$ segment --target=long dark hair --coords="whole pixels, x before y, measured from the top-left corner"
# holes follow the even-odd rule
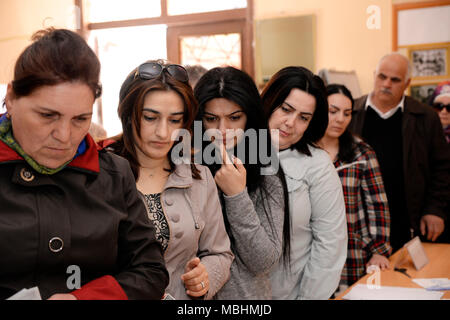
[[[337,155],[338,159],[344,162],[351,162],[355,156],[356,152],[356,146],[354,138],[352,134],[347,127],[343,134],[338,138],[339,142],[339,150]],[[353,113],[354,101],[351,93],[346,86],[339,84],[331,84],[326,87],[326,91],[327,97],[334,94],[341,94],[347,97],[351,102],[352,111]]]
[[[151,92],[156,90],[169,91],[173,91],[180,96],[184,104],[183,129],[190,130],[198,107],[191,87],[189,84],[178,80],[171,76],[164,70],[158,77],[151,79],[142,79],[135,75],[137,68],[135,68],[127,77],[123,83],[120,90],[118,112],[119,117],[122,123],[122,134],[112,138],[117,141],[114,145],[109,146],[114,152],[128,160],[136,181],[139,179],[139,170],[140,166],[137,155],[135,133],[140,137],[142,113],[146,95]],[[200,173],[193,163],[191,164],[192,176],[196,179],[200,179]],[[148,62],[156,62],[165,66],[169,64],[163,60],[147,61]],[[175,164],[172,162],[171,157],[168,157],[171,168],[171,173],[175,168]],[[171,149],[172,150],[178,142],[175,142]]]
[[[218,98],[224,98],[236,104],[242,108],[247,117],[245,130],[252,129],[256,130],[257,140],[257,150],[263,142],[269,152],[277,152],[272,145],[270,134],[268,128],[267,118],[263,115],[262,102],[257,88],[251,77],[246,73],[233,67],[218,67],[210,70],[203,75],[196,85],[194,93],[199,105],[199,112],[195,120],[203,121],[205,106],[209,101]],[[243,162],[246,170],[247,182],[247,189],[249,193],[254,192],[259,189],[263,200],[268,199],[273,196],[266,189],[262,180],[261,169],[268,166],[262,164],[258,156],[256,163]],[[290,246],[290,224],[288,194],[286,186],[284,174],[280,168],[276,174],[281,180],[283,188],[285,205],[284,211],[283,242],[283,261],[289,262]],[[245,149],[245,159],[249,159],[249,145],[243,138],[238,144],[244,143]],[[220,164],[213,164],[208,166],[214,175],[220,168]],[[263,201],[262,205],[269,222],[272,226],[271,214],[267,209]],[[229,232],[229,224],[226,217],[225,206],[223,206],[225,223]],[[268,133],[266,136],[260,135],[260,129],[264,129]],[[203,146],[203,150],[211,142],[207,141]],[[230,236],[233,248],[234,246],[234,239]],[[235,151],[239,147],[235,145]]]
[[[308,145],[317,147],[316,143],[321,139],[326,131],[328,124],[328,106],[326,98],[325,86],[323,80],[304,67],[290,66],[282,69],[272,76],[261,94],[262,98],[265,116],[269,119],[273,112],[282,105],[290,93],[292,89],[298,89],[314,96],[316,102],[315,111],[309,124],[301,139],[290,147],[306,155],[311,156]]]

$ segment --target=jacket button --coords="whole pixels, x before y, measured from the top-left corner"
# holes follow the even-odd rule
[[[55,253],[59,252],[63,249],[64,243],[62,239],[58,237],[53,237],[49,242],[49,247],[50,251],[54,252]]]
[[[25,168],[22,168],[20,172],[21,179],[27,182],[29,182],[33,181],[35,177],[32,172]]]
[[[179,222],[180,218],[180,216],[178,214],[174,214],[176,215],[171,216],[171,220],[176,223]]]
[[[165,199],[165,201],[166,205],[170,206],[173,205],[173,200],[169,199]]]

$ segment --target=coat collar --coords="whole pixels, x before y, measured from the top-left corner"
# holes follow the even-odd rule
[[[193,183],[192,173],[191,166],[188,164],[181,164],[175,166],[175,171],[170,174],[166,183],[164,189],[173,188],[185,188],[190,187]]]
[[[424,114],[425,110],[418,105],[418,103],[412,103],[417,101],[414,100],[414,99],[408,96],[404,96],[403,109],[404,113],[419,114]],[[366,109],[366,105],[368,101],[369,96],[367,95],[362,98],[362,99],[360,103],[355,103],[355,111],[358,112],[362,111]]]
[[[97,174],[100,172],[98,151],[100,148],[88,133],[85,138],[87,146],[86,151],[81,155],[72,160],[67,166],[68,167],[81,170],[90,173]],[[24,159],[8,146],[0,140],[0,163],[21,161],[25,161]]]

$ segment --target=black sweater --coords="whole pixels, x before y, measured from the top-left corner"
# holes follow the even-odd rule
[[[410,239],[410,225],[405,201],[403,163],[402,132],[402,112],[399,108],[394,115],[387,119],[381,118],[376,111],[369,107],[367,108],[362,134],[364,139],[372,146],[376,153],[379,162],[385,188],[389,204],[391,219],[391,244],[394,250],[398,249],[406,242]]]

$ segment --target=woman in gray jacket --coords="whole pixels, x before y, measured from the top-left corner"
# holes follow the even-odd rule
[[[139,190],[146,205],[149,216],[156,226],[157,239],[161,243],[170,279],[166,292],[176,299],[212,298],[228,279],[233,255],[230,249],[230,242],[225,229],[216,187],[208,167],[175,161],[180,159],[172,156],[174,147],[178,145],[175,141],[178,133],[191,127],[197,107],[185,68],[159,60],[144,63],[131,72],[121,87],[118,112],[122,122],[123,132],[109,148],[129,161]]]
[[[279,132],[279,153],[280,163],[285,173],[289,194],[289,203],[292,221],[291,236],[291,261],[288,273],[281,264],[272,270],[273,298],[281,300],[292,299],[307,300],[321,300],[330,298],[337,287],[347,254],[347,229],[344,196],[340,179],[327,153],[318,147],[317,143],[324,134],[328,123],[328,107],[325,88],[322,80],[304,67],[290,66],[282,69],[272,76],[262,93],[265,114],[269,119],[269,128]]]
[[[217,299],[271,299],[271,288],[269,274],[270,269],[277,264],[281,257],[287,258],[289,251],[289,215],[283,179],[284,174],[276,170],[277,161],[276,151],[272,149],[267,123],[263,115],[262,104],[258,91],[253,81],[246,73],[232,67],[210,69],[197,83],[194,93],[198,101],[200,110],[197,119],[202,120],[206,135],[199,138],[207,140],[202,149],[203,162],[208,163],[209,152],[215,144],[214,158],[220,159],[219,163],[209,165],[219,189],[225,221],[235,259],[231,267],[231,278],[217,294]],[[275,169],[271,174],[263,164],[263,158],[267,158],[267,152],[271,152],[271,167]],[[214,142],[207,137],[212,133],[214,137]],[[194,129],[194,134],[200,131]]]

